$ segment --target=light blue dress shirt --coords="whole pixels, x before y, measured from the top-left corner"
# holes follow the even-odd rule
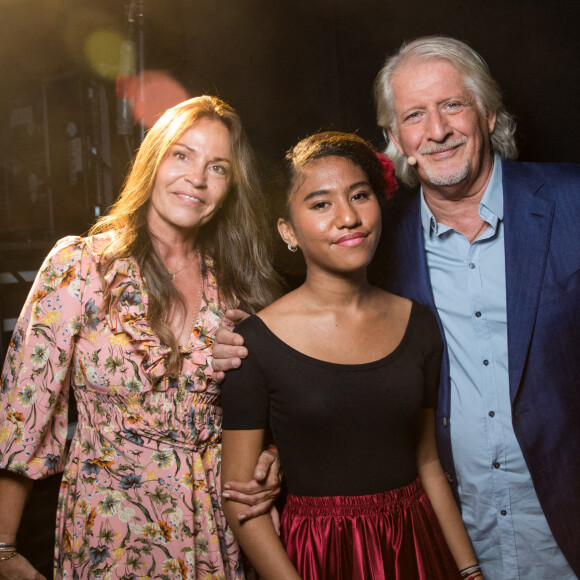
[[[453,454],[463,518],[486,580],[544,580],[576,578],[554,540],[542,511],[512,425],[509,391],[504,237],[502,172],[500,160],[496,156],[492,177],[479,207],[479,215],[490,224],[472,245],[462,233],[436,221],[421,192],[421,215],[427,259],[435,302],[444,330],[449,352],[451,387],[450,425]]]

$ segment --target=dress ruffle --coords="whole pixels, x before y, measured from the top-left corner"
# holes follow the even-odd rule
[[[106,315],[107,322],[112,332],[118,335],[125,334],[130,338],[130,343],[138,352],[142,359],[142,369],[152,384],[156,384],[166,375],[167,363],[171,349],[160,341],[159,337],[153,333],[147,317],[148,294],[137,264],[133,257],[116,261],[114,266],[104,277],[106,291],[112,293],[112,299]],[[209,355],[205,351],[212,346],[217,329],[221,326],[223,318],[222,310],[219,306],[217,288],[215,278],[208,267],[212,264],[210,258],[204,258],[202,266],[203,279],[202,305],[204,301],[209,307],[201,311],[192,329],[192,335],[185,346],[180,346],[180,351],[185,359],[191,359],[193,363],[205,362]],[[212,370],[210,365],[204,371],[207,377],[211,376]]]

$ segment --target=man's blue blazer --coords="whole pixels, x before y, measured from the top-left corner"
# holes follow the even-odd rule
[[[504,160],[502,164],[503,173],[509,375],[513,427],[533,480],[534,486],[554,537],[576,574],[580,577],[580,165],[522,163]],[[371,270],[371,280],[386,289],[429,306],[436,312],[426,261],[420,217],[420,196],[416,193],[412,196],[402,194],[385,212],[381,242]],[[444,469],[455,491],[455,474],[449,428],[454,417],[450,417],[450,386],[447,349],[443,361],[437,413],[437,432],[439,452]]]

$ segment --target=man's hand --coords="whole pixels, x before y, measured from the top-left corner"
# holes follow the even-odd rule
[[[235,333],[226,326],[234,327],[250,315],[240,310],[231,309],[226,311],[226,325],[218,330],[215,341],[212,348],[213,357],[213,361],[212,365],[214,372],[212,380],[217,383],[221,383],[225,377],[225,371],[235,368],[238,368],[241,364],[241,359],[247,357],[247,350],[243,345],[244,341],[241,335]]]
[[[248,482],[227,482],[224,486],[223,498],[236,501],[251,506],[238,515],[239,521],[247,520],[270,512],[277,532],[279,533],[279,522],[278,513],[272,504],[280,492],[282,475],[277,450],[264,450],[260,456],[254,472],[254,479]]]

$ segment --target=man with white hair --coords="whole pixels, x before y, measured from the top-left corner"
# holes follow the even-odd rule
[[[387,289],[427,304],[437,313],[446,343],[437,414],[438,445],[444,469],[460,500],[462,515],[487,580],[575,578],[580,572],[580,389],[580,240],[580,166],[516,163],[515,123],[502,104],[501,93],[482,58],[467,45],[450,37],[424,37],[404,45],[381,69],[375,85],[378,122],[388,135],[388,155],[394,160],[399,178],[409,186],[420,185],[420,193],[399,198],[383,226],[384,237],[376,270],[377,280]]]
[[[437,416],[437,437],[441,461],[462,508],[462,515],[486,580],[533,580],[572,579],[580,574],[580,281],[580,166],[516,162],[515,123],[503,106],[501,93],[484,60],[465,43],[444,36],[423,37],[407,44],[385,62],[375,84],[378,120],[388,137],[387,154],[394,160],[398,177],[409,186],[421,185],[419,193],[397,196],[384,218],[383,236],[374,266],[374,281],[385,289],[429,305],[437,315],[446,345],[442,369]],[[241,336],[220,330],[214,349],[214,369],[221,371],[238,366],[246,353]]]

